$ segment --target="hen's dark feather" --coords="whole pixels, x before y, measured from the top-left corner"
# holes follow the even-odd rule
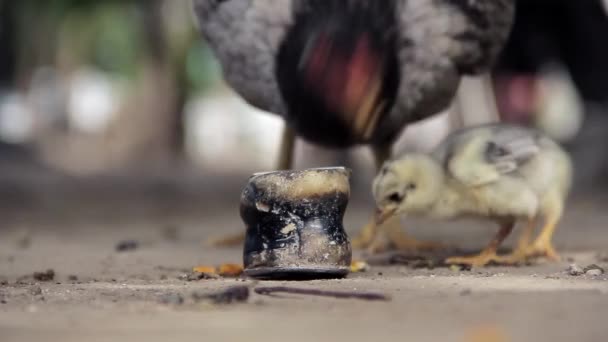
[[[509,33],[513,16],[514,0],[339,0],[193,0],[200,28],[222,65],[227,82],[249,103],[261,109],[281,115],[301,135],[313,142],[333,146],[346,146],[364,143],[385,144],[395,139],[407,124],[427,117],[446,109],[452,101],[462,76],[466,74],[478,74],[488,70],[496,58]],[[278,64],[281,48],[291,43],[285,41],[301,20],[308,18],[332,18],[333,14],[337,17],[353,16],[353,21],[366,25],[371,32],[385,30],[387,38],[393,35],[393,49],[386,48],[385,53],[393,54],[396,64],[393,73],[397,73],[394,99],[386,109],[369,137],[356,136],[348,125],[338,125],[334,113],[322,111],[311,101],[297,101],[297,97],[288,97],[281,90]],[[320,20],[317,25],[332,25]],[[324,117],[309,115],[312,111]]]

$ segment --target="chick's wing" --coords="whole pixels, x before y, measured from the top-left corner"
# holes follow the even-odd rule
[[[502,125],[491,125],[463,131],[444,143],[442,156],[444,165],[449,175],[456,180],[467,186],[474,187],[482,186],[499,181],[503,177],[507,175],[516,175],[519,168],[539,153],[538,137],[531,131],[522,128]]]

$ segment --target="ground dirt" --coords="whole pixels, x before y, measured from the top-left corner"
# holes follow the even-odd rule
[[[71,181],[59,184],[43,181],[27,191],[17,186],[2,186],[3,225],[0,229],[0,341],[154,341],[177,340],[210,341],[313,341],[320,340],[377,341],[384,340],[424,341],[606,341],[608,334],[608,276],[570,276],[566,270],[572,262],[584,268],[592,263],[608,269],[608,206],[606,200],[595,196],[578,195],[573,198],[556,237],[556,244],[565,260],[552,264],[541,260],[532,265],[519,267],[492,267],[462,271],[444,268],[416,269],[401,265],[371,267],[369,271],[340,280],[297,282],[255,282],[245,279],[214,279],[186,281],[179,278],[194,266],[241,261],[241,249],[216,249],[205,247],[201,242],[211,235],[237,231],[243,228],[237,210],[238,196],[242,183],[239,178],[231,182],[212,179],[176,188],[172,185],[145,184],[129,181],[101,180],[92,185]],[[246,302],[222,305],[194,301],[193,294],[206,295],[238,285],[255,287],[283,285],[300,288],[384,293],[391,297],[390,301],[378,302],[293,295],[265,296],[252,293]],[[470,248],[480,248],[496,230],[491,224],[464,222],[454,224],[418,221],[404,221],[414,235]],[[366,221],[370,203],[354,199],[349,207],[345,223],[351,235]],[[46,279],[32,276],[34,272],[44,272],[54,270],[53,281]],[[135,241],[120,253],[115,248],[122,241]]]

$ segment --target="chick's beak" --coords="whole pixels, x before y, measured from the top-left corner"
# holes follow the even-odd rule
[[[396,214],[397,208],[378,208],[375,214],[375,221],[376,225],[380,225],[390,218]]]

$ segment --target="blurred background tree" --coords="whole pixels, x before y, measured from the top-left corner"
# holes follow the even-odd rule
[[[220,77],[203,43],[192,25],[188,2],[167,2],[159,0],[120,0],[102,1],[84,0],[20,1],[0,0],[0,47],[0,77],[1,101],[0,138],[6,142],[26,144],[34,148],[41,157],[54,166],[74,171],[93,171],[153,161],[162,163],[185,157],[184,109],[188,99],[209,89]]]

